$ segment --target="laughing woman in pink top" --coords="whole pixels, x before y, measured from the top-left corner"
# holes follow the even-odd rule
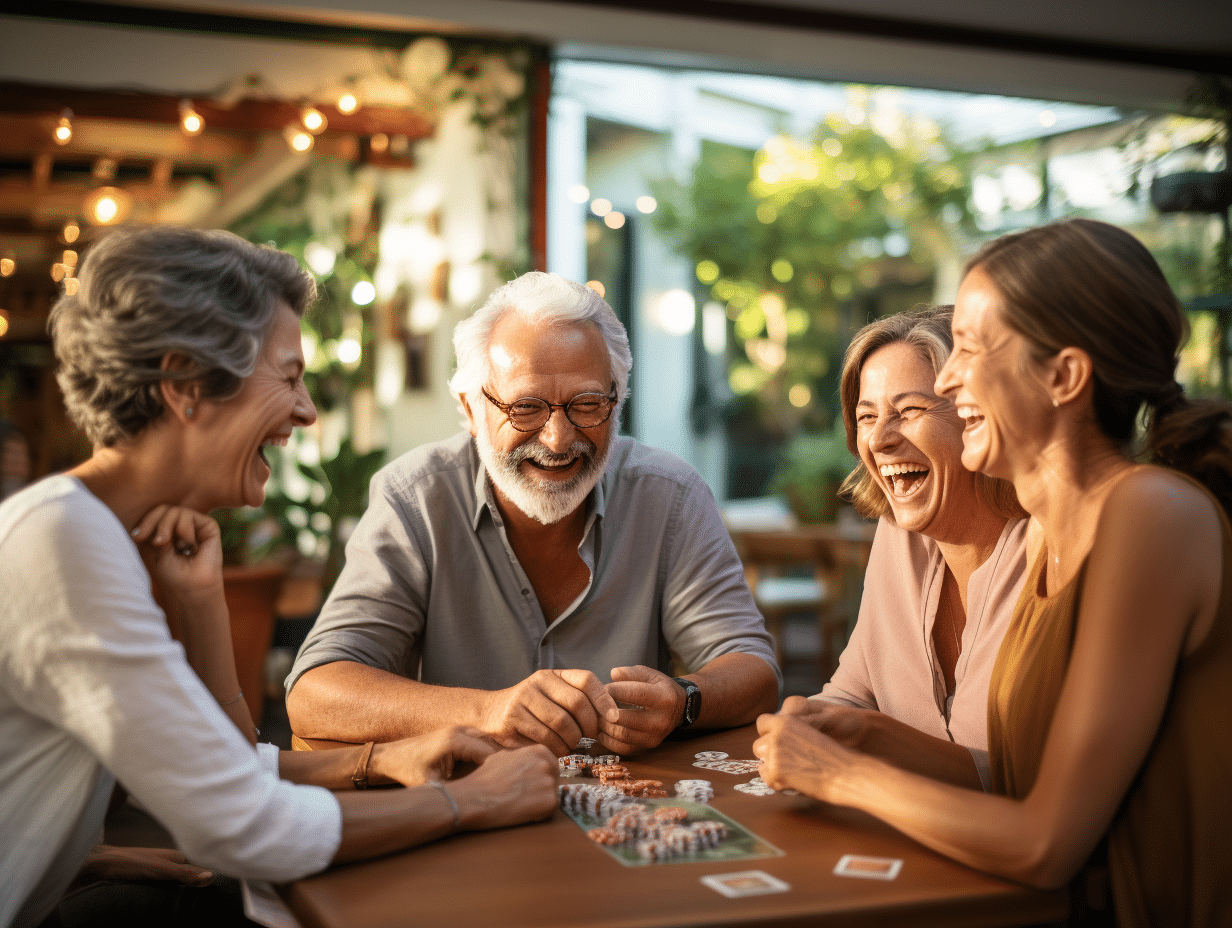
[[[867,571],[858,622],[833,679],[813,698],[788,697],[783,713],[800,715],[836,739],[912,771],[975,788],[988,788],[987,707],[990,673],[1025,576],[1026,521],[1010,484],[967,471],[961,464],[963,424],[952,401],[935,395],[932,383],[951,352],[951,307],[903,313],[874,321],[855,335],[846,355],[841,382],[841,403],[849,447],[862,461],[842,487],[862,515],[880,518]]]

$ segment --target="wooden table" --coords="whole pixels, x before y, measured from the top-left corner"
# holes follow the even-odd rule
[[[733,759],[750,758],[755,732],[752,726],[662,745],[652,752],[626,760],[633,777],[661,779],[668,788],[680,778],[708,778],[716,789],[712,805],[785,853],[779,857],[716,864],[695,862],[624,868],[558,809],[549,821],[493,832],[468,833],[375,861],[339,867],[283,888],[284,899],[306,928],[404,928],[410,926],[497,928],[644,928],[664,926],[884,926],[1004,926],[1037,924],[1065,918],[1068,910],[1065,892],[1037,892],[976,872],[933,853],[867,815],[789,796],[748,797],[732,787],[751,778],[692,767],[696,751],[723,750]],[[790,891],[728,900],[699,881],[700,876],[759,869],[789,883]],[[903,859],[902,871],[893,882],[833,876],[832,870],[842,855],[850,853]]]

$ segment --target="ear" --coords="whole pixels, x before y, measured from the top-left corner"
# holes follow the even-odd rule
[[[1089,354],[1082,349],[1070,346],[1062,349],[1049,360],[1046,387],[1054,406],[1059,406],[1072,401],[1076,398],[1093,383],[1093,364]]]
[[[171,352],[164,355],[159,369],[174,376],[166,377],[159,382],[162,399],[167,410],[172,416],[185,423],[192,420],[199,412],[201,396],[201,384],[197,378],[188,379],[183,376],[193,371],[196,366],[188,356],[177,352]]]
[[[466,394],[460,395],[460,401],[468,420],[470,433],[473,437],[477,437],[477,430],[476,413],[472,408]]]

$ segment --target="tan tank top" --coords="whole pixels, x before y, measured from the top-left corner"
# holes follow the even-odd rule
[[[1215,623],[1198,649],[1178,661],[1165,714],[1155,740],[1107,832],[1107,852],[1117,924],[1124,928],[1232,926],[1232,530],[1220,504],[1202,487],[1221,517],[1223,552],[1222,590]],[[1030,571],[992,673],[988,709],[992,792],[1023,799],[1033,787],[1069,661],[1087,562],[1064,588],[1051,597],[1039,595],[1045,552],[1041,551]]]

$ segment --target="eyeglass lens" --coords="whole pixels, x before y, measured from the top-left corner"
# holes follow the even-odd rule
[[[596,427],[606,421],[610,415],[612,404],[608,397],[602,394],[591,393],[577,395],[564,406],[566,416],[573,425],[580,428]],[[551,407],[541,399],[531,397],[518,400],[509,406],[508,414],[511,424],[521,430],[529,431],[544,427],[550,417]]]

